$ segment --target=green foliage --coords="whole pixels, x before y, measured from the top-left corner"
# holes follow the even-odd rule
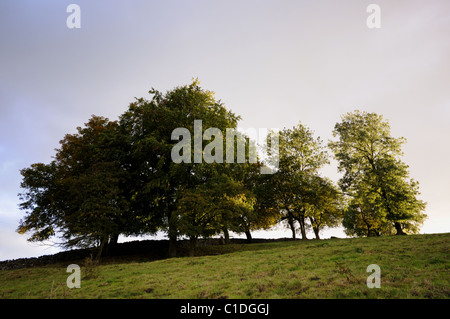
[[[242,204],[237,210],[230,209],[236,199],[250,196],[248,192],[231,186],[242,182],[242,176],[239,172],[245,164],[223,164],[198,162],[183,163],[174,163],[171,158],[171,151],[176,142],[171,139],[171,132],[178,128],[185,128],[192,133],[189,150],[190,158],[195,158],[195,139],[202,138],[205,130],[209,128],[217,128],[223,132],[228,128],[235,128],[240,118],[226,109],[222,103],[214,99],[214,93],[200,88],[199,83],[196,79],[189,85],[178,87],[164,94],[154,89],[149,92],[154,95],[151,101],[140,99],[130,105],[129,110],[121,116],[121,125],[127,133],[132,146],[130,159],[133,175],[137,177],[133,189],[132,205],[136,214],[150,221],[160,229],[165,229],[172,240],[184,235],[195,239],[201,236],[207,237],[218,233],[224,228],[231,228],[230,220],[244,211]],[[195,120],[202,120],[202,131],[197,133],[193,126]]]
[[[23,202],[19,205],[21,209],[28,210],[29,214],[25,220],[21,220],[17,231],[22,234],[28,231],[34,230],[34,233],[30,236],[30,241],[42,241],[47,239],[54,235],[57,226],[59,222],[57,218],[58,212],[56,205],[52,204],[56,201],[58,187],[56,181],[56,164],[53,162],[48,165],[41,163],[32,164],[30,168],[22,169],[21,172],[23,179],[21,187],[26,189],[25,193],[19,194],[20,198]]]
[[[401,153],[401,145],[405,142],[405,138],[394,138],[390,136],[390,128],[388,122],[383,120],[382,116],[372,113],[355,111],[342,117],[342,122],[336,124],[333,134],[338,137],[338,141],[329,142],[329,146],[334,152],[335,156],[339,163],[339,171],[345,173],[339,182],[341,189],[351,198],[349,208],[344,219],[344,224],[349,235],[376,234],[391,233],[393,227],[398,234],[403,234],[405,230],[413,233],[417,232],[426,216],[423,212],[426,204],[417,198],[419,194],[418,183],[409,177],[408,166],[400,160]]]
[[[295,236],[297,224],[304,240],[308,229],[312,229],[318,240],[321,228],[338,226],[342,221],[348,235],[376,235],[409,232],[417,232],[425,217],[425,203],[418,199],[418,183],[409,178],[408,167],[400,159],[403,140],[390,137],[389,124],[376,114],[355,112],[344,116],[333,132],[339,139],[328,144],[339,163],[339,170],[344,173],[339,185],[346,198],[332,181],[318,174],[321,167],[329,163],[328,154],[320,138],[315,138],[312,131],[300,123],[291,129],[284,128],[278,135],[279,149],[270,148],[274,132],[270,133],[265,147],[270,165],[279,168],[274,174],[261,174],[261,168],[266,168],[251,151],[252,141],[245,135],[237,134],[230,143],[219,133],[209,134],[210,141],[203,140],[208,129],[215,128],[217,133],[236,128],[240,117],[229,110],[211,92],[200,87],[198,79],[189,84],[177,87],[165,93],[153,89],[149,91],[152,99],[137,98],[116,121],[93,115],[89,121],[74,134],[67,134],[61,141],[53,161],[49,164],[37,163],[21,171],[23,193],[19,194],[25,215],[17,230],[20,234],[31,233],[29,241],[43,241],[58,236],[64,247],[80,247],[99,246],[99,257],[103,250],[116,242],[119,234],[130,235],[152,234],[165,230],[170,240],[169,256],[175,256],[176,240],[181,237],[190,237],[193,251],[198,238],[223,234],[227,241],[229,232],[245,233],[251,241],[251,231],[270,228],[279,221],[286,221]],[[171,133],[180,128],[194,133],[183,135],[183,142],[191,147],[180,147],[184,157],[194,161],[174,161],[172,157],[174,148],[180,141],[175,140]],[[220,163],[203,159],[203,152],[216,158],[222,156]],[[242,153],[235,152],[242,141],[246,142]]]
[[[306,239],[307,219],[311,221],[311,225],[318,239],[320,229],[326,226],[336,226],[340,220],[341,197],[330,180],[321,177],[318,172],[321,167],[329,162],[327,153],[320,138],[314,138],[313,132],[300,123],[291,129],[284,129],[279,134],[279,152],[273,156],[279,157],[279,168],[277,172],[269,177],[263,196],[271,195],[270,201],[264,201],[269,209],[278,211],[280,220],[286,220],[295,237],[295,222],[298,222],[303,239]]]
[[[344,207],[344,200],[342,195],[332,181],[326,178],[316,175],[308,179],[308,183],[304,186],[307,187],[306,196],[307,199],[306,204],[306,212],[317,239],[319,239],[319,231],[324,227],[335,227],[341,225],[342,214]]]
[[[42,241],[60,233],[64,247],[77,246],[85,247],[100,242],[105,243],[111,237],[123,232],[130,227],[126,191],[123,186],[127,176],[120,162],[123,150],[120,138],[118,122],[111,122],[105,118],[93,116],[84,128],[79,127],[77,134],[67,134],[64,139],[60,141],[61,147],[57,152],[54,161],[47,165],[43,164],[33,164],[30,168],[20,171],[23,177],[22,186],[26,191],[20,195],[24,202],[19,206],[27,212],[27,216],[21,222],[18,229],[20,233],[34,230],[30,240]]]
[[[205,129],[216,128],[223,132],[236,127],[240,117],[225,108],[223,104],[214,98],[214,93],[201,88],[197,79],[190,84],[178,87],[164,94],[154,89],[149,92],[153,97],[149,100],[138,98],[120,117],[118,122],[94,115],[84,127],[77,127],[77,134],[67,134],[63,139],[53,162],[47,165],[39,163],[21,171],[23,178],[22,187],[25,191],[21,195],[21,208],[27,212],[18,229],[20,233],[33,232],[29,240],[42,241],[58,235],[65,247],[100,245],[100,253],[105,246],[120,234],[135,235],[154,233],[159,230],[165,230],[170,238],[172,249],[177,238],[183,235],[195,239],[201,236],[206,237],[230,230],[238,232],[245,232],[274,224],[274,219],[267,220],[260,210],[254,210],[256,198],[252,191],[257,179],[259,163],[247,163],[250,156],[248,143],[245,150],[246,163],[207,163],[200,161],[175,163],[170,156],[176,142],[172,138],[172,132],[179,127],[195,133],[191,136],[191,159],[196,149],[195,139],[203,140]],[[194,120],[201,120],[203,125],[200,133],[194,129]],[[229,145],[224,140],[224,150]],[[249,139],[241,135],[235,142],[242,138]]]

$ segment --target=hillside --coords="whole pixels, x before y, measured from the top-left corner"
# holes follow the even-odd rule
[[[18,269],[0,270],[0,298],[211,298],[215,299],[232,298],[278,298],[450,298],[450,262],[449,255],[450,233],[439,234],[363,238],[298,241],[272,241],[249,244],[211,245],[200,247],[199,253],[203,256],[153,260],[142,258],[105,258],[99,266],[88,259],[59,261],[45,265]],[[65,269],[72,263],[78,263],[81,268],[81,288],[69,289],[66,285],[68,274]],[[376,264],[381,268],[381,288],[368,289],[366,280],[370,273],[366,272],[367,265]]]

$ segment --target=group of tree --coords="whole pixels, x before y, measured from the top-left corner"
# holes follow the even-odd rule
[[[164,94],[152,88],[150,100],[140,98],[131,103],[126,111],[115,122],[101,116],[92,116],[84,127],[77,127],[77,134],[67,134],[61,141],[53,160],[49,164],[37,163],[20,171],[23,177],[20,208],[26,212],[18,228],[19,233],[31,232],[30,241],[44,241],[56,236],[66,248],[98,246],[100,255],[107,246],[117,243],[119,235],[140,235],[166,232],[170,244],[168,256],[176,256],[177,239],[185,237],[190,239],[192,255],[195,250],[198,237],[221,235],[229,242],[229,232],[244,233],[251,241],[251,231],[268,228],[283,221],[291,228],[294,239],[298,230],[305,240],[308,229],[312,229],[317,239],[321,229],[342,224],[349,235],[376,235],[417,231],[425,216],[423,212],[425,204],[417,199],[418,183],[409,179],[407,166],[400,160],[402,139],[391,138],[388,124],[377,114],[355,112],[345,115],[333,132],[340,140],[328,143],[339,163],[339,170],[344,173],[338,187],[328,178],[321,176],[320,169],[330,161],[327,149],[319,138],[315,138],[313,132],[300,123],[295,127],[268,134],[276,134],[280,144],[277,152],[268,152],[267,164],[277,160],[278,168],[273,174],[262,174],[263,160],[249,161],[251,143],[246,143],[245,162],[235,161],[237,153],[221,163],[200,161],[174,162],[171,156],[177,142],[172,133],[176,128],[184,128],[194,133],[194,120],[202,120],[203,133],[206,128],[217,128],[224,133],[227,128],[236,128],[240,118],[214,98],[214,93],[201,88],[195,79],[191,84],[174,88]],[[182,148],[183,155],[194,157],[195,148]],[[210,143],[217,142],[217,135],[212,135]]]

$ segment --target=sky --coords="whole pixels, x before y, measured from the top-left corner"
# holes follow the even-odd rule
[[[18,209],[21,177],[19,170],[38,162],[49,163],[65,134],[74,132],[94,114],[116,120],[136,97],[150,98],[148,91],[153,87],[164,92],[198,77],[203,88],[214,91],[226,107],[242,117],[241,126],[247,128],[289,128],[301,121],[326,143],[332,138],[332,130],[342,115],[356,109],[381,114],[390,123],[392,136],[406,138],[403,161],[409,165],[410,175],[420,183],[421,199],[427,202],[427,218],[420,233],[441,233],[450,231],[450,149],[447,142],[450,134],[450,0],[398,0],[394,1],[332,0],[303,1],[299,0],[223,0],[107,1],[93,0],[47,1],[1,0],[0,5],[0,260],[37,256],[58,252],[57,247],[26,242],[27,236],[14,232],[25,213]],[[67,7],[73,3],[80,7],[80,28],[69,28]],[[372,13],[366,9],[372,2],[380,7],[380,28],[369,28],[366,21]],[[290,237],[290,232],[281,226],[270,232],[255,232],[253,237]],[[335,160],[321,172],[336,182],[339,177]],[[341,228],[323,231],[322,237],[345,236]]]

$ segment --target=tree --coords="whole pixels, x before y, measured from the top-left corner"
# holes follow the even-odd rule
[[[64,247],[87,247],[97,243],[100,247],[99,256],[108,242],[117,242],[118,235],[123,232],[135,232],[133,218],[129,215],[128,194],[125,188],[127,177],[127,172],[121,164],[124,148],[117,122],[112,122],[105,118],[93,115],[84,128],[78,127],[76,134],[68,134],[60,141],[61,147],[57,152],[54,161],[47,165],[41,163],[33,164],[30,168],[22,170],[23,180],[21,185],[26,191],[20,195],[24,202],[19,206],[26,211],[27,215],[20,223],[18,230],[21,234],[32,230],[36,231],[29,240],[45,240],[59,233]]]
[[[386,219],[384,214],[384,210],[377,206],[377,195],[364,187],[365,185],[361,184],[359,191],[350,198],[350,202],[348,206],[345,210],[342,223],[345,228],[345,233],[350,236],[365,236],[369,237],[374,236],[379,236],[383,234],[392,234],[392,227]]]
[[[50,164],[36,163],[31,165],[31,167],[20,170],[23,178],[20,186],[26,190],[18,196],[22,201],[19,208],[26,211],[26,215],[25,219],[21,220],[17,231],[21,234],[33,231],[33,234],[29,237],[28,241],[44,241],[54,236],[57,230],[63,227],[62,218],[62,213],[59,209],[59,202],[63,192],[58,184],[57,177],[57,166],[54,160]]]
[[[297,221],[300,227],[300,231],[303,239],[307,239],[306,235],[307,225],[308,209],[314,206],[309,197],[313,193],[309,190],[312,185],[310,182],[314,177],[318,176],[319,169],[328,162],[328,156],[320,138],[314,138],[313,132],[300,123],[291,129],[283,129],[279,134],[279,152],[273,156],[278,156],[279,166],[277,172],[270,177],[270,182],[269,187],[274,189],[273,196],[273,204],[281,215],[280,220],[285,220],[291,229],[294,238],[296,237],[295,222]]]
[[[178,87],[164,94],[154,89],[149,92],[153,95],[151,100],[140,98],[130,104],[129,108],[120,118],[120,123],[128,137],[128,142],[131,146],[130,157],[130,167],[135,180],[131,190],[132,196],[132,207],[136,215],[144,219],[150,220],[161,229],[167,232],[170,244],[169,256],[176,256],[176,240],[182,234],[190,236],[192,230],[185,227],[186,218],[192,221],[199,220],[192,215],[194,207],[203,207],[200,198],[200,193],[195,194],[195,189],[203,187],[204,183],[218,174],[225,169],[223,165],[216,165],[203,163],[203,159],[198,163],[196,159],[198,150],[203,156],[202,146],[198,149],[198,140],[202,144],[205,131],[209,128],[216,128],[223,132],[228,128],[235,128],[240,118],[226,108],[221,102],[216,100],[213,92],[202,89],[197,79],[190,84]],[[189,132],[185,145],[190,146],[181,148],[180,152],[189,152],[186,157],[195,161],[177,162],[172,161],[172,152],[179,142],[173,138],[173,131],[180,128],[184,128],[183,132]],[[183,201],[192,208],[179,210],[179,200]],[[201,130],[197,131],[196,121],[202,120]],[[183,218],[182,213],[188,214]]]
[[[190,256],[194,256],[197,245],[197,240],[200,236],[207,237],[214,235],[221,230],[220,223],[220,215],[217,211],[217,204],[214,200],[222,197],[215,191],[215,187],[211,188],[205,185],[194,189],[188,189],[181,193],[180,192],[180,197],[177,201],[178,206],[174,213],[177,218],[177,229],[180,235],[185,235],[189,237],[190,241]],[[213,186],[211,182],[209,186]]]
[[[307,210],[307,215],[309,219],[316,238],[316,239],[320,239],[319,231],[325,227],[335,227],[339,225],[342,219],[343,203],[343,198],[340,192],[329,179],[317,175],[309,177],[307,185],[308,188],[306,196]]]
[[[262,163],[258,161],[257,163],[249,163],[233,165],[230,171],[232,177],[231,190],[231,196],[228,197],[230,204],[227,216],[223,219],[227,223],[229,229],[237,233],[245,233],[248,242],[252,242],[252,237],[251,232],[255,230],[264,229],[268,229],[277,223],[279,213],[270,209],[267,205],[266,199],[270,198],[267,193],[268,189],[265,186],[268,174],[261,174]]]
[[[361,224],[358,220],[371,224],[367,233],[386,233],[386,222],[393,227],[398,235],[405,234],[405,230],[416,233],[426,217],[423,212],[427,204],[417,198],[419,194],[418,183],[409,177],[408,166],[400,160],[402,155],[401,147],[405,142],[405,138],[393,138],[390,133],[390,127],[388,122],[383,120],[382,116],[372,113],[355,111],[344,115],[341,122],[336,124],[333,134],[339,140],[330,142],[329,146],[334,152],[335,156],[339,163],[339,171],[345,173],[339,182],[341,189],[349,196],[353,198],[349,213],[355,217],[347,218],[345,223],[350,230],[361,228],[356,225],[350,227],[350,221]]]
[[[185,235],[189,236],[191,244],[190,254],[194,254],[198,236],[207,237],[223,232],[226,243],[229,243],[229,231],[246,234],[248,242],[252,241],[251,231],[262,228],[267,229],[277,221],[271,215],[256,208],[256,201],[255,188],[261,175],[261,163],[256,159],[256,163],[250,163],[251,152],[250,154],[251,142],[247,136],[233,131],[231,144],[227,137],[227,141],[219,139],[219,143],[223,144],[220,149],[226,150],[223,163],[197,163],[193,166],[192,175],[196,180],[193,187],[184,185],[177,202],[178,230],[180,235]],[[241,150],[242,154],[233,151],[240,149],[237,144],[242,142],[246,143]],[[236,160],[241,157],[242,163]],[[228,152],[233,152],[230,157]]]

